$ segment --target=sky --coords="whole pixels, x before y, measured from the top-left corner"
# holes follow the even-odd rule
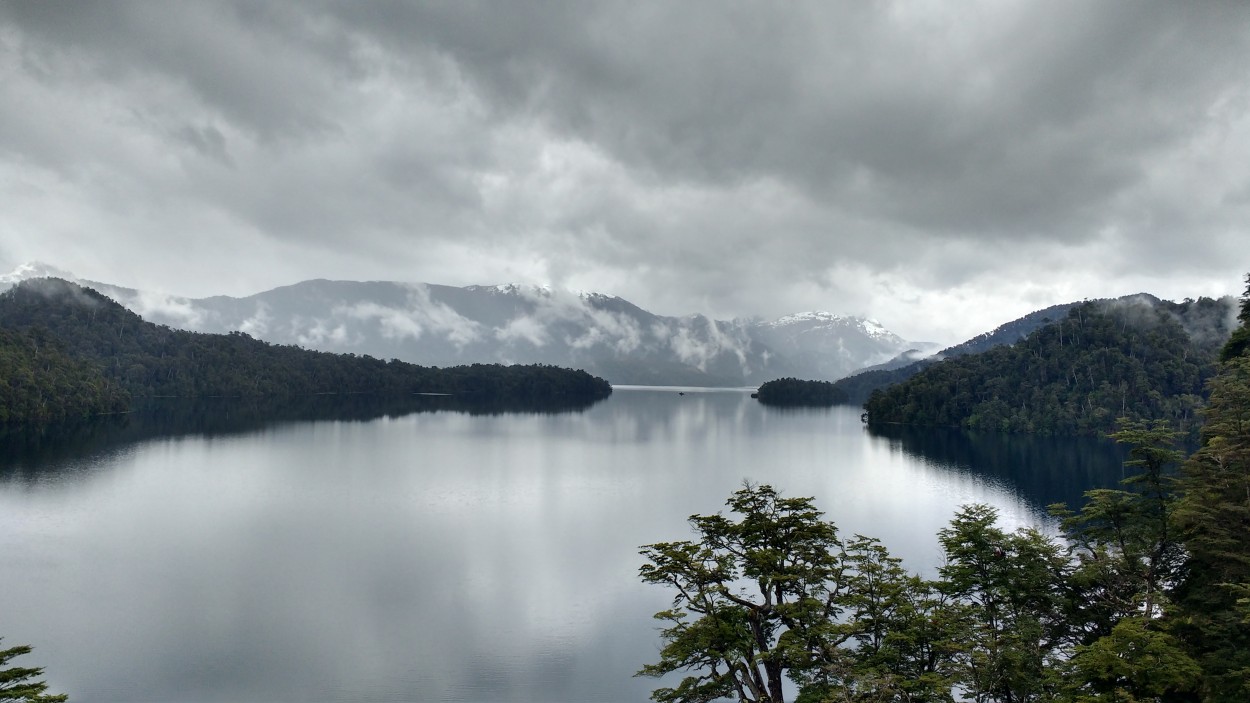
[[[793,2],[231,2],[52,2],[12,0],[0,3],[0,269],[40,260],[88,279],[186,296],[245,295],[308,279],[389,280],[461,285],[515,282],[616,294],[658,314],[773,317],[807,309],[869,316],[907,339],[951,344],[1051,303],[1147,292],[1169,299],[1242,293],[1250,261],[1250,3],[1047,0]]]

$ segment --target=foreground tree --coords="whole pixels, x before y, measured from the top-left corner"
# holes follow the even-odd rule
[[[947,560],[940,570],[939,588],[954,601],[950,606],[959,628],[954,639],[960,644],[953,658],[954,679],[964,698],[980,702],[1022,703],[1050,699],[1057,687],[1053,666],[1066,656],[1067,627],[1061,595],[1068,564],[1059,545],[1033,528],[1007,533],[996,526],[997,512],[988,505],[972,505],[963,507],[949,526],[938,533]]]
[[[1168,630],[1174,610],[1170,595],[1180,575],[1185,553],[1175,526],[1175,471],[1184,458],[1174,447],[1180,435],[1164,423],[1131,422],[1121,417],[1120,430],[1110,436],[1118,442],[1131,446],[1126,468],[1140,471],[1122,481],[1125,489],[1100,489],[1086,492],[1087,503],[1075,514],[1061,504],[1051,506],[1051,512],[1058,517],[1074,564],[1066,585],[1069,621],[1075,646],[1073,656],[1063,664],[1065,701],[1136,701],[1183,700],[1198,687],[1200,668],[1184,650],[1184,644]]]
[[[1250,349],[1226,362],[1220,375],[1212,382],[1203,445],[1186,463],[1180,485],[1183,494],[1175,513],[1187,553],[1184,575],[1174,595],[1180,610],[1175,630],[1189,643],[1203,670],[1203,699],[1209,701],[1250,701],[1250,631],[1245,600],[1250,593]]]
[[[1081,703],[1145,703],[1149,701],[1187,701],[1198,686],[1202,672],[1197,662],[1186,653],[1182,642],[1162,629],[1157,620],[1140,616],[1130,616],[1122,619],[1114,625],[1109,633],[1090,644],[1077,646],[1074,656],[1061,668],[1065,671],[1063,700]]]
[[[1120,619],[1143,614],[1147,620],[1162,618],[1169,604],[1168,592],[1175,584],[1184,559],[1184,550],[1175,524],[1176,496],[1175,489],[1176,471],[1185,457],[1175,447],[1180,435],[1165,423],[1133,422],[1121,417],[1120,430],[1110,436],[1118,442],[1131,446],[1126,468],[1140,471],[1122,481],[1126,489],[1096,489],[1085,493],[1087,503],[1075,514],[1061,504],[1050,506],[1052,515],[1061,518],[1061,526],[1076,567],[1070,579],[1074,612],[1069,617],[1082,629],[1077,634],[1078,644],[1085,645],[1108,635]]]
[[[689,518],[698,540],[650,544],[640,550],[649,562],[639,569],[643,581],[674,588],[673,608],[656,614],[656,618],[667,623],[661,634],[664,644],[659,662],[643,668],[638,674],[657,677],[676,672],[688,673],[676,687],[656,689],[651,698],[662,703],[696,703],[728,697],[747,703],[784,703],[783,681],[788,674],[793,680],[819,679],[827,664],[843,655],[840,648],[851,636],[835,623],[843,581],[842,547],[833,523],[824,521],[810,498],[781,498],[771,486],[747,484],[726,502],[735,519],[718,515]]]
[[[800,701],[819,701],[823,703],[869,703],[903,701],[910,703],[946,703],[952,701],[953,664],[960,628],[948,597],[941,593],[936,583],[905,571],[899,558],[893,557],[877,539],[857,535],[845,545],[845,587],[839,600],[843,608],[839,623],[853,638],[846,644],[847,652],[830,662],[828,674],[820,669],[806,674]]]
[[[38,679],[43,675],[43,668],[10,667],[6,668],[10,660],[19,656],[30,653],[32,647],[23,645],[0,651],[0,701],[23,701],[33,703],[60,703],[68,700],[66,695],[46,695],[47,684]]]

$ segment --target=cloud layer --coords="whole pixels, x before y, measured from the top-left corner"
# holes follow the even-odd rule
[[[1047,304],[1144,290],[1167,298],[1240,291],[1250,218],[1250,7],[1243,3],[1072,2],[796,3],[780,9],[755,3],[132,3],[73,5],[21,1],[0,5],[0,258],[6,269],[28,259],[45,260],[89,278],[186,295],[245,294],[307,278],[388,279],[461,285],[510,281],[607,291],[664,314],[774,315],[810,308],[871,315],[908,338],[952,342]]]

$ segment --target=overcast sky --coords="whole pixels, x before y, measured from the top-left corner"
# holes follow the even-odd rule
[[[39,259],[86,278],[186,295],[248,294],[309,278],[402,280],[449,284],[538,283],[617,294],[659,314],[772,315],[814,309],[869,315],[908,339],[951,343],[1048,304],[1146,291],[1171,299],[1241,292],[1250,263],[1250,3],[1040,1],[779,3],[669,2],[53,2],[0,2],[0,269]]]

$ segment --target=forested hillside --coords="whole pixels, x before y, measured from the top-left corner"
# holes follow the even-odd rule
[[[128,394],[116,383],[106,377],[96,365],[68,356],[45,330],[12,330],[0,328],[0,424],[12,421],[57,422],[76,417],[116,412],[126,407]]]
[[[121,409],[129,397],[178,396],[182,397],[291,395],[325,393],[447,393],[484,400],[573,398],[594,399],[605,397],[612,391],[607,383],[584,372],[539,365],[527,366],[476,365],[439,369],[363,356],[333,354],[265,343],[238,332],[226,335],[192,333],[152,324],[93,290],[57,279],[27,280],[0,295],[0,325],[6,386],[0,386],[5,421],[48,421]]]
[[[1013,344],[1025,338],[1036,330],[1066,316],[1075,303],[1051,306],[1031,313],[957,345],[949,347],[934,355],[907,364],[868,369],[837,381],[836,386],[847,395],[847,403],[863,405],[873,392],[906,380],[916,375],[929,366],[943,359],[981,353],[1000,346]]]
[[[1137,298],[1087,302],[1073,308],[1064,319],[1038,329],[1016,345],[995,347],[986,352],[935,362],[908,380],[874,393],[865,405],[871,423],[897,423],[1050,434],[1086,434],[1111,432],[1116,418],[1161,419],[1185,428],[1195,424],[1207,380],[1214,375],[1219,348],[1231,334],[1228,302],[1204,298],[1177,304],[1142,296]]]

